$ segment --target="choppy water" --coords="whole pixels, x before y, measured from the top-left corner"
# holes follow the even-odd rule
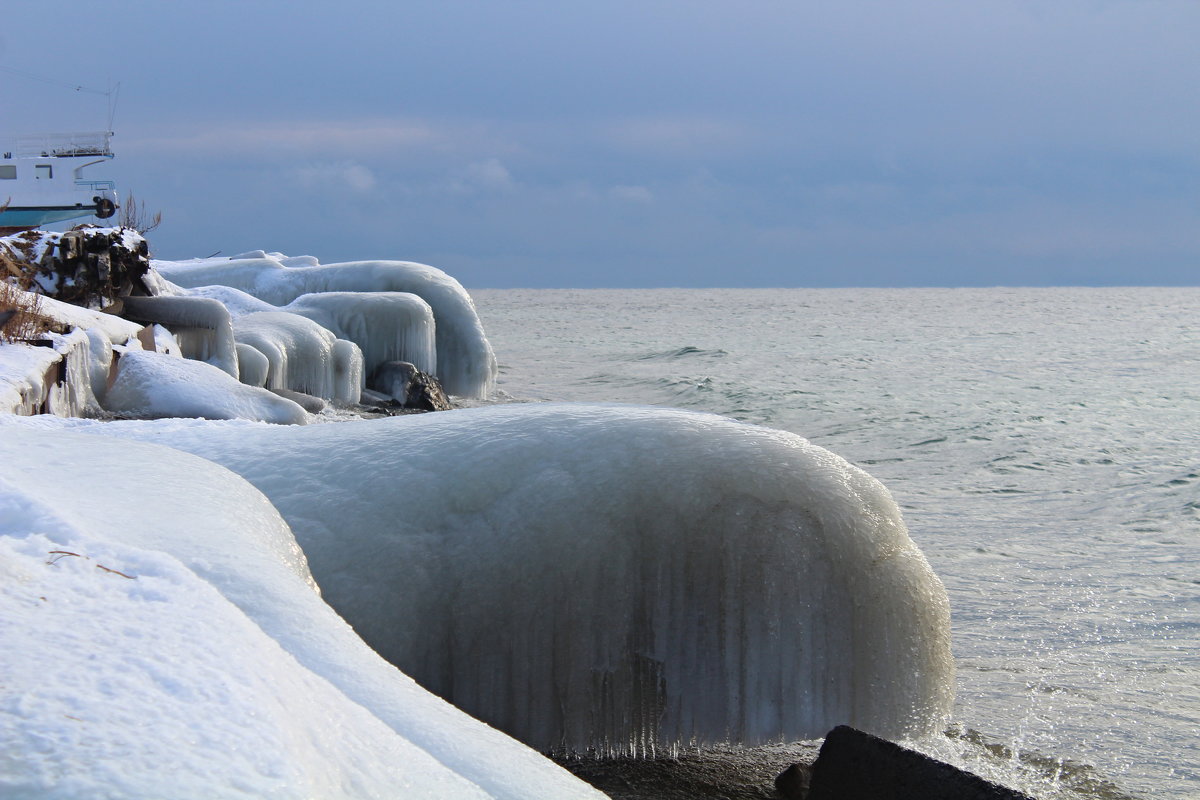
[[[1001,752],[994,775],[1045,796],[1200,797],[1200,356],[1200,289],[833,290],[480,290],[472,293],[501,364],[500,396],[521,400],[596,400],[676,406],[708,411],[795,432],[859,464],[887,485],[904,511],[911,534],[945,583],[951,599],[958,673],[957,722],[970,744],[925,743],[984,772],[983,752]]]

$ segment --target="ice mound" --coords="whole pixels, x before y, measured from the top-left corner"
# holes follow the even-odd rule
[[[248,483],[214,464],[165,447],[49,429],[74,425],[99,432],[108,427],[78,420],[0,417],[0,461],[13,467],[0,476],[0,721],[0,796],[50,798],[395,798],[546,800],[602,797],[537,754],[430,695],[374,654],[319,597],[288,527],[267,500]],[[252,424],[189,421],[194,429],[250,432]]]
[[[361,351],[353,343],[345,342],[339,348],[337,337],[327,329],[305,317],[282,311],[265,311],[238,316],[233,323],[233,335],[238,344],[250,346],[266,357],[268,364],[266,383],[268,389],[297,391],[319,397],[355,403],[360,399],[363,368]]]
[[[405,293],[416,295],[429,306],[436,322],[436,374],[448,393],[464,397],[483,398],[494,384],[497,369],[495,357],[480,324],[470,297],[459,283],[444,272],[425,265],[396,261],[364,261],[306,267],[276,254],[268,254],[255,251],[234,259],[205,259],[186,262],[155,261],[154,266],[167,280],[185,288],[219,285],[237,289],[274,306],[286,306],[303,295],[346,292],[361,293]],[[373,346],[351,338],[366,352]],[[416,363],[416,357],[401,359]]]
[[[642,752],[670,743],[814,738],[843,723],[891,737],[936,729],[951,709],[954,687],[946,592],[911,540],[891,495],[869,475],[800,437],[712,416],[657,408],[541,404],[486,407],[404,418],[292,428],[203,428],[121,423],[104,428],[110,434],[151,437],[222,463],[260,487],[290,523],[329,602],[384,658],[459,707],[536,747]]]
[[[286,311],[306,317],[331,331],[340,338],[354,343],[362,350],[364,374],[371,375],[380,365],[396,361],[410,362],[420,371],[435,375],[437,368],[436,327],[432,310],[426,302],[414,294],[398,292],[353,293],[348,291],[303,295],[284,307]]]
[[[120,358],[115,380],[104,396],[103,407],[111,412],[146,418],[171,417],[199,417],[209,419],[246,419],[282,424],[305,424],[308,418],[304,409],[292,401],[276,395],[267,390],[244,384],[218,368],[207,363],[149,351],[127,350]]]

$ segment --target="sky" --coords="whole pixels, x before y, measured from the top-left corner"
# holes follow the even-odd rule
[[[117,84],[112,161],[88,175],[110,178],[164,220],[148,237],[156,257],[178,259],[265,249],[332,262],[376,258],[418,261],[440,267],[470,288],[1163,285],[1200,285],[1200,4],[1194,0],[845,0],[822,2],[671,0],[411,0],[319,2],[116,0],[108,3],[7,0],[0,42],[0,135],[105,128],[110,88]]]

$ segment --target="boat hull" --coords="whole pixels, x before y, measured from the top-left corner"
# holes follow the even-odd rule
[[[27,207],[9,207],[0,213],[0,227],[9,228],[35,228],[48,224],[93,216],[97,216],[97,206],[72,205],[74,206]]]

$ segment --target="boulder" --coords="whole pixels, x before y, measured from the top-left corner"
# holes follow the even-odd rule
[[[436,377],[420,371],[410,362],[392,361],[379,365],[372,375],[368,388],[392,397],[404,408],[431,411],[449,410],[453,407]]]
[[[814,763],[806,800],[1034,800],[1026,794],[1000,785],[920,753],[847,726],[838,726],[828,734]],[[805,797],[783,794],[784,797]]]

